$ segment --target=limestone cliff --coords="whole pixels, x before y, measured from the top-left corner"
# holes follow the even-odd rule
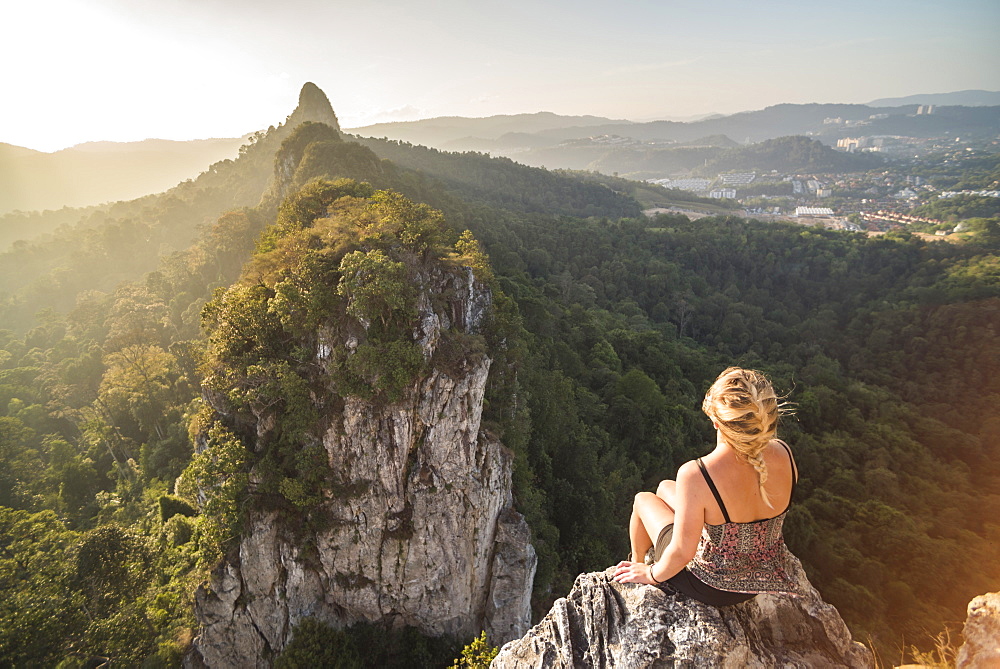
[[[299,621],[312,616],[337,628],[361,621],[414,627],[429,635],[472,636],[484,628],[492,640],[504,641],[521,636],[530,626],[529,602],[536,561],[525,520],[512,507],[511,454],[495,437],[481,430],[483,399],[492,359],[485,353],[455,355],[455,341],[478,334],[491,308],[491,293],[466,266],[419,265],[411,279],[416,288],[412,340],[426,363],[423,372],[392,401],[339,392],[338,366],[363,346],[370,322],[343,317],[331,321],[305,339],[311,347],[312,388],[326,388],[326,394],[311,394],[322,428],[318,433],[328,467],[320,501],[307,524],[288,511],[255,504],[247,516],[237,549],[213,572],[210,584],[196,591],[196,615],[201,627],[187,665],[218,667],[267,667],[289,642]],[[253,436],[251,449],[271,440],[276,420],[264,402],[248,414],[235,411],[223,393],[205,392],[218,418]],[[260,468],[249,471],[250,486],[263,485]],[[452,345],[447,364],[440,363],[439,349]]]
[[[808,582],[798,560],[793,561],[803,596],[762,595],[737,606],[718,608],[705,605],[675,591],[644,585],[616,583],[610,579],[613,570],[579,575],[568,597],[557,600],[548,614],[521,639],[505,644],[491,666],[496,669],[552,667],[610,667],[634,669],[649,667],[762,668],[771,667],[874,667],[872,655],[866,647],[854,641],[835,608],[824,602]]]

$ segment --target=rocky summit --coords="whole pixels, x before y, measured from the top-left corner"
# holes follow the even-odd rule
[[[554,667],[613,667],[621,669],[664,667],[716,668],[815,667],[874,667],[873,657],[868,648],[853,639],[836,609],[822,600],[818,592],[809,583],[798,559],[792,559],[802,596],[763,594],[736,606],[719,608],[708,606],[670,589],[638,584],[621,584],[610,579],[614,569],[580,575],[568,596],[557,600],[546,616],[521,639],[506,644],[490,666],[494,669]]]

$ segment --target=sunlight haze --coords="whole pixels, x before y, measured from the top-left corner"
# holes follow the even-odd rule
[[[8,3],[0,52],[3,62],[0,142],[48,152],[85,141],[235,137],[281,122],[294,107],[301,84],[311,80],[327,93],[344,127],[448,115],[483,116],[543,111],[636,120],[738,112],[780,103],[838,102],[863,103],[879,98],[975,89],[1000,90],[1000,48],[994,36],[1000,24],[1000,6],[994,2],[959,0],[953,3],[849,2],[829,4],[719,2],[709,5],[687,2],[457,2],[414,3],[397,0],[362,2],[175,0],[56,0],[46,3]]]

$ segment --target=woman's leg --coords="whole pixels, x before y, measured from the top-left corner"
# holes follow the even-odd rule
[[[676,509],[675,499],[676,491],[676,483],[672,480],[662,480],[659,485],[656,492],[656,496],[662,499],[672,510]]]
[[[640,492],[635,497],[629,525],[630,541],[632,553],[632,561],[642,562],[646,554],[664,527],[674,522],[674,513],[672,508],[658,496],[648,492]]]

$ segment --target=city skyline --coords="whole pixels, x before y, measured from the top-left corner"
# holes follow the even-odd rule
[[[711,13],[695,3],[626,2],[613,7],[593,1],[530,3],[520,0],[470,5],[453,0],[425,3],[385,0],[367,4],[294,0],[280,4],[251,0],[236,6],[224,0],[55,0],[44,5],[26,3],[6,10],[12,17],[0,53],[9,66],[2,76],[5,103],[0,111],[0,142],[48,152],[87,141],[235,137],[279,123],[291,112],[303,82],[312,80],[327,93],[343,127],[443,116],[486,116],[544,111],[639,121],[751,110],[781,103],[866,103],[874,99],[975,89],[1000,90],[1000,48],[993,36],[1000,25],[1000,5],[974,0],[948,4],[849,1],[825,8],[782,1],[753,6],[728,0],[714,4]]]

